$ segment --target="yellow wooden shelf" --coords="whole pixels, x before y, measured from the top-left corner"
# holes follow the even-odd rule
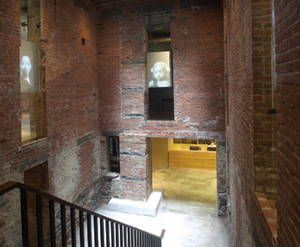
[[[169,167],[172,168],[183,168],[202,169],[216,169],[216,152],[214,151],[201,151],[181,150],[170,150],[169,153]]]

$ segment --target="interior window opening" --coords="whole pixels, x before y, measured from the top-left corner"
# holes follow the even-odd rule
[[[114,136],[110,136],[112,137],[109,137],[109,166],[110,164],[109,171],[111,172],[120,173],[120,163],[119,146],[119,137]]]
[[[145,15],[145,26],[147,34],[146,51],[147,51],[146,55],[147,59],[146,64],[146,80],[148,95],[149,111],[147,115],[150,120],[174,120],[174,96],[173,89],[172,56],[170,32],[170,13],[157,13],[153,14]]]
[[[39,59],[38,61],[39,53],[39,48],[40,34],[39,29],[40,25],[39,10],[39,0],[20,0],[20,9],[21,7],[20,16],[21,41],[20,52],[20,80],[21,102],[21,138],[23,143],[38,139],[46,136],[45,113],[44,105],[45,101],[45,97],[40,87]]]

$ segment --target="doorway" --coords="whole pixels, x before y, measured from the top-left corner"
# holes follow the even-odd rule
[[[165,138],[152,138],[152,186],[154,191],[163,191],[164,197],[166,198],[179,200],[190,201],[205,203],[212,205],[216,205],[217,197],[217,183],[216,160],[216,146],[214,140],[181,139]]]

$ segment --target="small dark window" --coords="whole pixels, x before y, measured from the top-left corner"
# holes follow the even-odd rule
[[[110,155],[114,157],[119,157],[119,138],[117,137],[110,137]]]
[[[109,155],[110,167],[110,171],[113,172],[120,173],[120,166],[119,149],[119,137],[109,137]]]

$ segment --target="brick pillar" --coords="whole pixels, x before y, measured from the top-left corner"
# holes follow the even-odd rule
[[[118,181],[114,181],[114,192],[113,196],[118,198],[145,201],[147,200],[152,190],[151,167],[151,139],[142,134],[128,134],[124,133],[120,135],[120,176]]]
[[[218,216],[222,217],[226,217],[227,213],[227,196],[226,191],[227,185],[226,172],[227,174],[226,167],[226,142],[224,141],[217,141],[217,192],[217,202]]]

